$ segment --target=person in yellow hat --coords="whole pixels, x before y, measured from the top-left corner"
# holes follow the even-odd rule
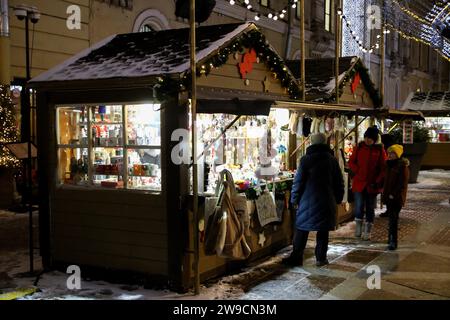
[[[387,149],[388,157],[384,185],[382,199],[384,204],[386,204],[389,217],[388,246],[388,250],[395,250],[397,247],[397,238],[399,214],[406,201],[407,192],[409,177],[409,160],[403,157],[403,146],[396,144],[394,144]]]

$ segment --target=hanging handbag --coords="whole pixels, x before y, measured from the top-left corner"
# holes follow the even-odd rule
[[[275,201],[274,196],[269,192],[268,188],[265,189],[256,201],[256,206],[258,218],[261,226],[262,227],[270,223],[280,221],[277,213]]]

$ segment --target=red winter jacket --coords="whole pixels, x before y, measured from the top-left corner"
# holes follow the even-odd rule
[[[369,146],[362,142],[353,150],[353,153],[349,161],[349,166],[354,175],[352,182],[352,192],[363,192],[367,187],[367,192],[373,194],[377,194],[382,192],[386,165],[387,155],[382,145],[375,145]]]

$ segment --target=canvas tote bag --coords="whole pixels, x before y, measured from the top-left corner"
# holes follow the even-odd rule
[[[221,172],[216,192],[219,196],[214,212],[208,220],[205,237],[205,253],[209,255],[217,254],[219,256],[231,259],[245,259],[251,254],[251,250],[245,238],[245,231],[248,227],[250,223],[247,208],[247,204],[245,195],[238,195],[235,187],[233,178],[231,174],[227,169]]]

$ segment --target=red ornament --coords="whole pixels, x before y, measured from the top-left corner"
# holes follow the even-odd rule
[[[361,78],[359,73],[356,73],[353,79],[351,86],[351,90],[353,94],[355,93],[357,88],[359,85]]]
[[[243,57],[243,62],[238,64],[239,68],[239,71],[243,80],[244,79],[246,78],[246,74],[252,72],[254,63],[257,62],[257,55],[255,50],[254,49],[250,49]]]

